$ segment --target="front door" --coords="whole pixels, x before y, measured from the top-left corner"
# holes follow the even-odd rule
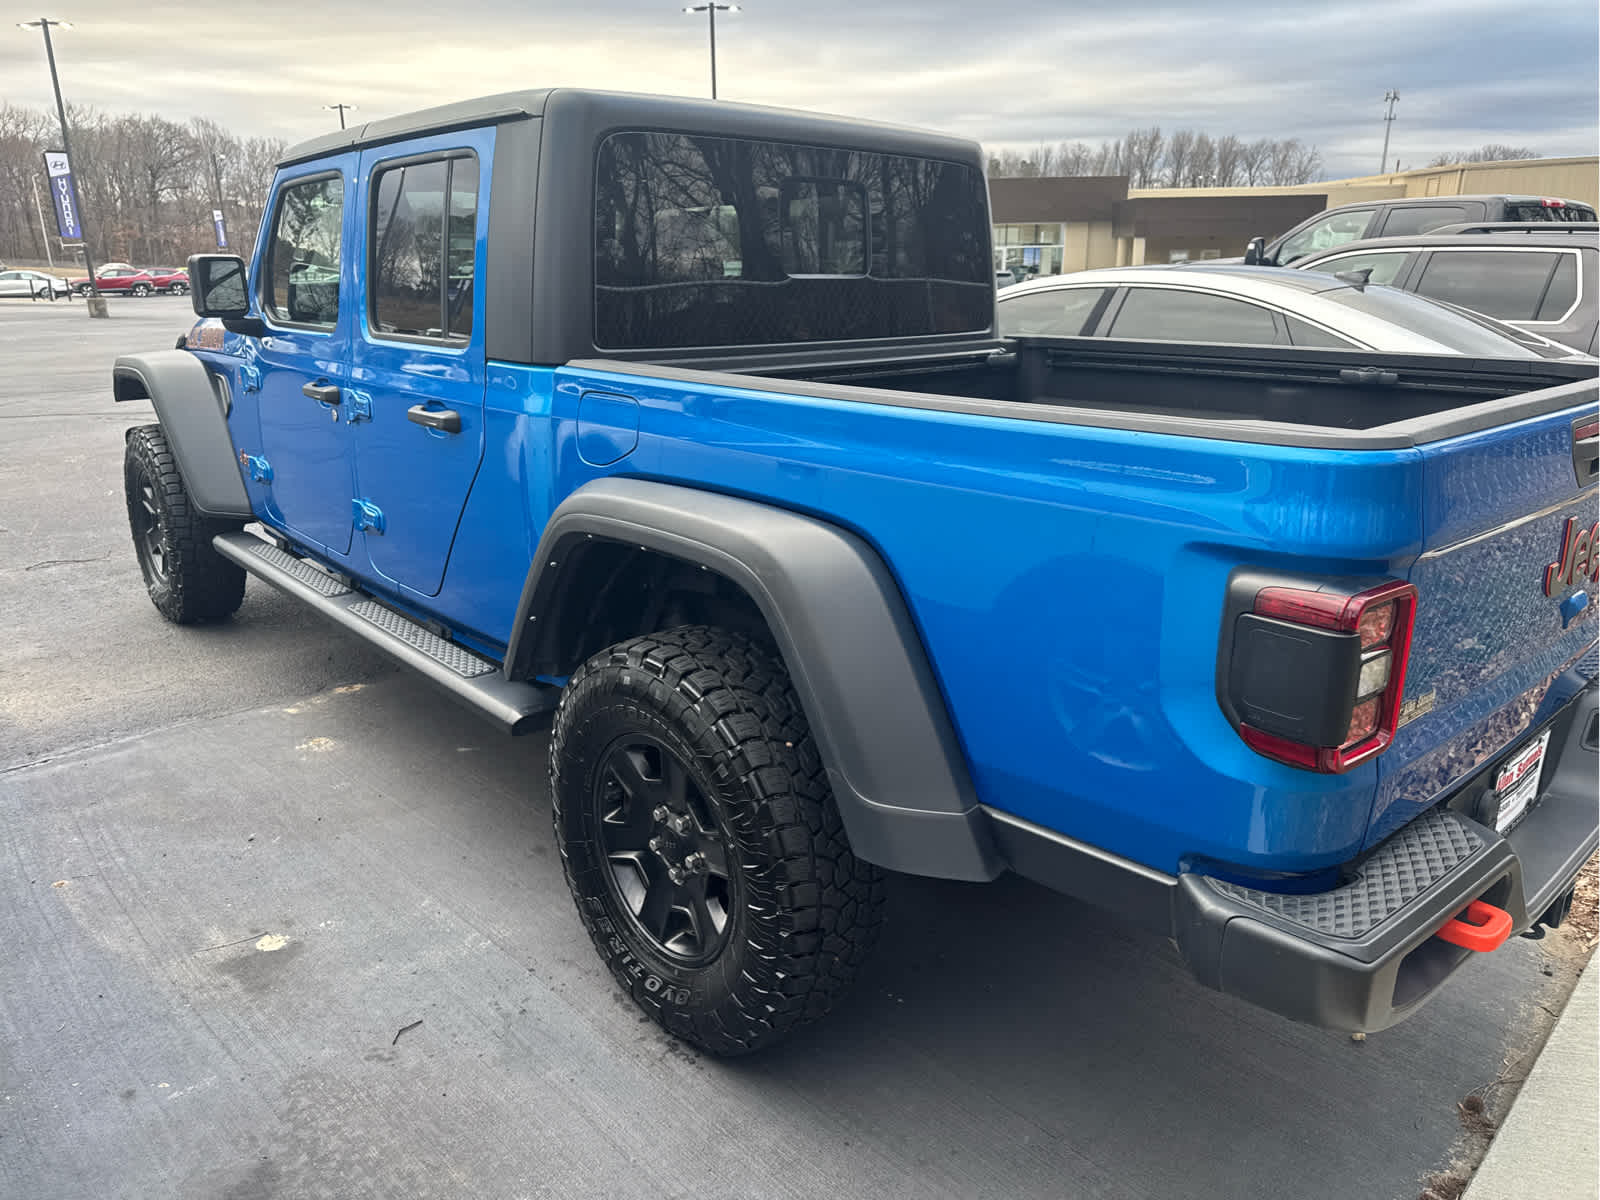
[[[361,258],[366,306],[356,317],[346,418],[351,424],[359,499],[374,515],[365,531],[365,548],[374,571],[421,596],[438,595],[459,522],[484,452],[485,346],[483,332],[483,250],[487,229],[487,206],[479,203],[479,183],[489,178],[493,130],[470,130],[407,143],[403,155],[392,148],[365,151],[360,162],[368,215]]]
[[[340,301],[355,294],[346,231],[348,203],[356,155],[350,153],[281,185],[276,194],[259,292],[261,313],[269,331],[259,341],[260,400],[259,409],[261,455],[270,469],[269,514],[295,538],[338,555],[347,555],[351,547],[353,483],[349,436],[343,417],[353,304]]]

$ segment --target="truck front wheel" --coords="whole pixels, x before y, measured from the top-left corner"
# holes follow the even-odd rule
[[[152,602],[168,620],[184,625],[224,619],[239,608],[244,594],[245,572],[219,555],[211,545],[215,534],[243,528],[243,522],[205,518],[193,508],[174,456],[159,424],[136,428],[127,439],[125,454],[125,491],[130,527],[139,564]]]
[[[588,934],[622,988],[666,1031],[715,1055],[738,1055],[759,1049],[826,1013],[851,982],[879,934],[883,903],[882,873],[851,853],[814,741],[781,661],[755,641],[717,628],[689,626],[616,644],[592,657],[570,679],[553,723],[550,753],[553,818],[566,876]]]

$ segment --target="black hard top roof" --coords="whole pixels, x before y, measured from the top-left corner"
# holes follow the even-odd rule
[[[925,130],[826,114],[707,99],[612,92],[595,89],[551,88],[510,92],[471,99],[353,126],[290,146],[277,165],[291,165],[362,147],[474,126],[543,117],[553,97],[559,93],[563,101],[601,101],[610,106],[621,103],[637,106],[641,117],[659,118],[661,126],[704,123],[707,128],[720,128],[742,119],[756,129],[764,124],[792,129],[796,121],[812,122],[835,131],[849,130],[862,137],[874,134],[912,140],[926,151],[942,146],[947,152],[955,147],[976,148],[973,142]]]

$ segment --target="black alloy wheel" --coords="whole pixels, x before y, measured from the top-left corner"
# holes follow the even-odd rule
[[[594,819],[613,896],[656,950],[687,967],[700,967],[714,960],[727,943],[738,882],[729,860],[727,840],[710,802],[688,766],[660,741],[643,733],[631,733],[617,739],[603,758],[594,788]]]

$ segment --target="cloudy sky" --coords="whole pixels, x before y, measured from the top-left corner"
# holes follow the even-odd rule
[[[1596,154],[1600,23],[1594,0],[1554,0],[1532,8],[1494,0],[1322,0],[1316,3],[1037,0],[875,0],[870,2],[750,0],[717,23],[721,97],[922,125],[971,136],[991,146],[1113,138],[1136,126],[1190,127],[1247,138],[1297,136],[1321,148],[1329,178],[1377,170],[1386,88],[1401,92],[1389,157],[1419,167],[1436,153],[1498,142],[1531,146],[1545,155]],[[708,93],[705,17],[682,14],[683,0],[447,0],[287,0],[208,5],[160,0],[34,0],[77,27],[56,34],[58,60],[68,100],[113,110],[211,116],[242,135],[310,136],[338,124],[320,105],[342,100],[360,106],[352,122],[494,91],[564,84],[698,96]],[[51,103],[41,38],[7,23],[0,30],[0,100],[41,107]]]

